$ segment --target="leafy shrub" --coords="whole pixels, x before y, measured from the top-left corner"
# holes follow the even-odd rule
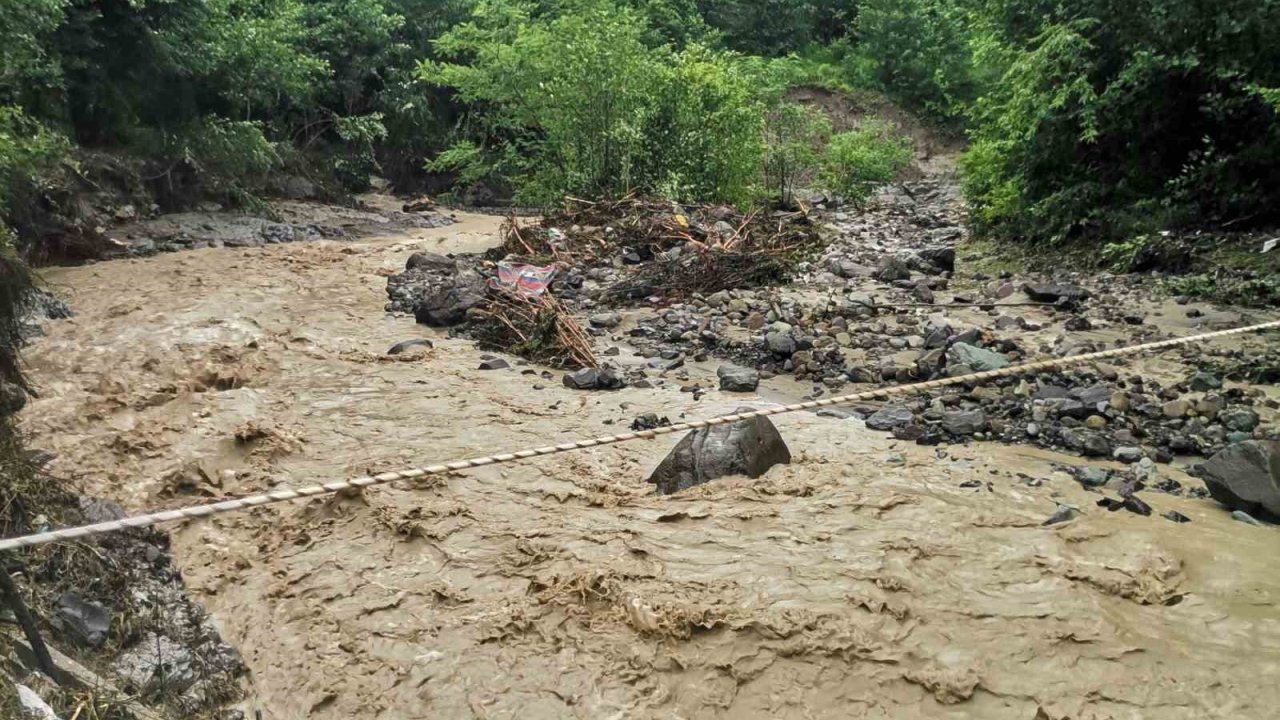
[[[1121,238],[1167,227],[1222,224],[1237,228],[1280,220],[1280,115],[1266,88],[1280,87],[1280,46],[1272,42],[1280,5],[1233,0],[1211,5],[1160,0],[1141,0],[1120,6],[1099,0],[1054,7],[1028,1],[1008,2],[987,17],[980,54],[999,77],[977,102],[972,113],[972,145],[964,160],[965,184],[978,228],[1008,238],[1053,242]]]
[[[645,148],[639,175],[649,190],[674,200],[693,201],[714,199],[739,204],[749,203],[757,195],[762,158],[761,109],[754,78],[735,57],[694,46],[677,55],[664,69],[655,111],[644,128]]]
[[[731,57],[694,45],[679,53],[647,44],[650,34],[641,14],[606,0],[572,2],[573,11],[551,16],[535,15],[528,6],[506,3],[481,4],[471,20],[441,36],[436,47],[452,61],[422,63],[422,78],[453,90],[472,110],[462,127],[462,144],[456,144],[429,166],[433,170],[456,169],[471,177],[501,177],[515,186],[519,204],[548,206],[566,196],[617,197],[635,190],[664,193],[682,199],[746,201],[758,178],[760,113],[749,75]]]
[[[856,130],[833,136],[821,160],[821,177],[825,187],[848,201],[861,204],[870,196],[877,186],[892,181],[897,172],[908,166],[912,158],[912,150],[906,139],[894,135],[888,125],[869,122]]]
[[[765,148],[764,171],[765,184],[768,195],[784,206],[791,206],[795,189],[811,178],[822,144],[831,132],[831,122],[819,111],[793,102],[777,101],[767,112],[765,122]]]
[[[875,77],[884,90],[910,108],[944,121],[954,121],[963,113],[974,92],[973,72],[965,17],[961,4],[939,0],[863,0],[858,9],[856,28],[859,50],[868,65],[874,67]]]

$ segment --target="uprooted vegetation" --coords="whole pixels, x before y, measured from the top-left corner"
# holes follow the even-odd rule
[[[596,202],[568,199],[564,210],[547,217],[535,228],[520,229],[514,221],[505,225],[503,251],[522,261],[559,263],[569,267],[620,267],[623,271],[601,299],[606,303],[658,294],[671,299],[729,289],[757,287],[788,280],[796,264],[821,250],[824,241],[817,225],[807,213],[756,209],[744,214],[728,206],[686,206],[653,199],[626,198],[615,202]]]
[[[501,350],[553,367],[574,369],[598,367],[586,335],[570,315],[570,311],[607,307],[660,295],[666,302],[730,289],[759,287],[788,281],[798,265],[822,251],[825,240],[817,222],[808,213],[758,210],[744,213],[727,206],[690,206],[643,198],[630,198],[606,203],[569,199],[564,210],[527,227],[511,217],[502,228],[503,245],[483,257],[469,256],[450,258],[418,252],[410,259],[405,272],[388,280],[389,310],[413,313],[422,324],[455,328],[456,332],[476,339],[484,349]]]
[[[482,349],[507,352],[547,366],[568,369],[596,368],[599,363],[584,332],[559,301],[548,295],[526,295],[494,288],[486,295],[486,301],[472,310],[468,316],[468,331]]]

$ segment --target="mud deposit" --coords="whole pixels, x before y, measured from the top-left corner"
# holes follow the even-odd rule
[[[795,459],[756,480],[726,479],[668,497],[657,497],[644,478],[677,439],[633,443],[217,518],[173,530],[174,560],[250,670],[244,710],[268,718],[974,718],[1272,718],[1280,701],[1280,581],[1275,528],[1245,526],[1211,501],[1147,493],[1153,516],[1108,512],[1057,464],[1083,464],[1079,457],[989,443],[926,447],[866,429],[861,421],[799,414],[776,419]],[[49,324],[27,355],[41,394],[21,417],[35,447],[55,453],[53,472],[82,479],[84,490],[141,511],[390,469],[615,432],[642,413],[698,418],[744,405],[743,395],[682,393],[677,386],[582,394],[513,368],[484,372],[472,344],[382,313],[387,279],[412,251],[474,252],[495,244],[498,218],[459,215],[459,224],[356,241],[195,250],[49,272],[46,277],[75,310],[74,319]],[[387,357],[391,345],[419,337],[432,338],[435,348]],[[1044,528],[1060,501],[1080,508],[1078,520]],[[796,381],[781,376],[761,395],[794,398]],[[1159,517],[1171,509],[1192,519],[1180,525]],[[1128,371],[1159,373],[1157,357]],[[715,363],[689,371],[714,377]]]

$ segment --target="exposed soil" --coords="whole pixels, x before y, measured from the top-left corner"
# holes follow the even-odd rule
[[[1025,436],[927,446],[869,429],[859,420],[799,413],[776,420],[794,460],[756,480],[730,478],[662,497],[644,479],[677,439],[619,445],[232,515],[173,529],[175,564],[250,669],[242,709],[271,718],[605,717],[790,718],[1271,718],[1280,699],[1280,579],[1274,571],[1276,528],[1246,526],[1211,500],[1145,492],[1153,516],[1105,511],[1067,469],[1085,465],[1121,470],[1120,464],[1031,447]],[[55,454],[52,471],[82,479],[83,491],[142,511],[619,431],[641,414],[695,418],[825,391],[824,372],[777,368],[755,396],[714,390],[717,361],[689,356],[668,371],[632,354],[630,329],[670,312],[709,315],[694,300],[687,309],[647,305],[625,309],[617,330],[597,334],[600,352],[619,346],[618,364],[643,366],[658,386],[599,393],[574,391],[524,365],[484,371],[475,344],[384,311],[387,281],[413,252],[479,253],[499,243],[499,218],[460,214],[449,228],[391,229],[382,236],[246,248],[211,248],[49,271],[45,276],[76,314],[48,325],[26,354],[41,394],[20,417],[35,447]],[[865,319],[867,365],[916,363],[907,339],[932,314],[995,333],[996,315],[1019,314],[991,340],[1012,339],[1026,358],[1059,355],[1138,337],[1195,332],[1248,320],[1239,310],[1166,299],[1137,282],[1106,279],[1112,300],[1081,309],[948,307],[954,294],[987,292],[992,279],[967,278],[962,267],[936,305]],[[937,242],[923,232],[955,222],[950,216],[919,223],[890,209],[868,218],[832,216],[842,236],[802,283],[777,291],[797,318],[834,297],[863,292],[900,302],[916,291],[851,271],[846,278],[827,269]],[[1177,351],[1119,363],[1123,373],[1175,387],[1195,371]],[[1274,429],[1276,389],[1227,382],[1261,417],[1260,436]],[[1266,348],[1252,337],[1202,347],[1219,362]],[[764,342],[741,314],[723,323],[741,351]],[[1160,477],[1196,487],[1180,460],[1159,466]],[[387,348],[418,337],[435,345],[388,357]],[[1079,509],[1073,521],[1042,526],[1064,503]],[[1068,318],[1091,316],[1091,331],[1065,331]],[[841,368],[829,385],[859,384]],[[1159,517],[1170,510],[1191,519],[1183,525]],[[1134,312],[1145,320],[1133,327],[1118,316]]]

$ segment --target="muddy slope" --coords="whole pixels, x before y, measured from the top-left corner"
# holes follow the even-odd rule
[[[1107,512],[1053,463],[1080,464],[1079,458],[981,443],[938,448],[897,441],[859,422],[804,414],[778,420],[796,461],[755,481],[730,479],[663,499],[643,479],[675,440],[631,444],[220,518],[174,531],[173,549],[187,581],[243,655],[252,675],[244,708],[269,718],[600,717],[867,718],[1267,718],[1280,700],[1275,531],[1238,524],[1209,501],[1155,495],[1153,518]],[[22,418],[37,447],[56,453],[55,471],[84,478],[85,491],[114,498],[132,510],[172,506],[300,483],[611,432],[645,412],[696,418],[743,405],[742,395],[680,393],[676,387],[586,395],[509,370],[482,371],[472,345],[382,314],[386,279],[413,250],[474,251],[495,243],[496,218],[465,218],[457,225],[353,242],[321,242],[240,250],[208,249],[50,272],[49,278],[77,310],[75,319],[50,325],[28,356],[42,393]],[[434,339],[436,349],[388,359],[386,348],[414,336]],[[1060,501],[1083,509],[1076,522],[1042,528]],[[1174,509],[1193,519],[1182,526],[1157,517]]]

